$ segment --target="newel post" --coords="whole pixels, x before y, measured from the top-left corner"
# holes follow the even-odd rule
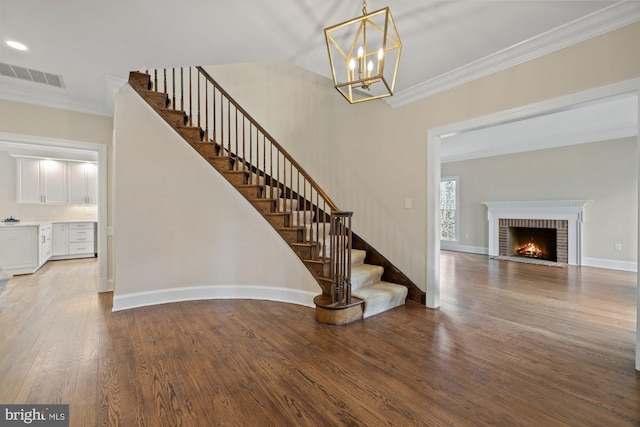
[[[339,306],[343,306],[351,304],[351,258],[352,240],[351,223],[353,212],[339,212],[331,212],[330,268],[332,281],[331,294],[331,302]]]

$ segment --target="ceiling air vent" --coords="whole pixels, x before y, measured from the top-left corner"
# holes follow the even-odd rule
[[[61,75],[53,74],[4,63],[0,63],[0,75],[2,76],[40,83],[60,88],[64,88],[64,83]]]

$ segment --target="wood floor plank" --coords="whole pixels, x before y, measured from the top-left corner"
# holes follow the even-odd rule
[[[311,308],[267,301],[233,300],[197,301],[154,306],[112,313],[112,294],[97,294],[97,262],[91,259],[50,262],[36,274],[12,278],[0,296],[0,403],[69,403],[72,426],[223,426],[341,425],[454,426],[512,425],[529,426],[640,426],[640,374],[634,370],[636,274],[584,267],[557,268],[494,260],[485,256],[443,252],[441,270],[441,309],[430,310],[413,303],[344,327],[319,324]]]

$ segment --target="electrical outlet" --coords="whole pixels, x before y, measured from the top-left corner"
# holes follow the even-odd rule
[[[412,207],[412,199],[410,198],[406,198],[405,201],[405,208],[407,209],[411,209]]]
[[[622,244],[620,243],[615,243],[614,246],[614,251],[622,251]]]
[[[469,233],[465,233],[464,236],[465,239],[469,239],[470,238],[470,234]]]

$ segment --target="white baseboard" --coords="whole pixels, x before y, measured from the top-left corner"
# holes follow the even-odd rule
[[[582,266],[594,267],[601,268],[634,272],[637,272],[637,263],[635,262],[618,261],[614,260],[592,258],[582,257]]]
[[[620,261],[594,258],[582,257],[582,266],[593,267],[617,270],[633,272],[637,272],[637,263],[635,262]],[[444,250],[468,253],[481,254],[488,255],[488,248],[460,245],[456,242],[441,241],[441,249]]]
[[[120,295],[115,295],[113,299],[113,311],[118,311],[140,307],[184,301],[218,299],[248,299],[265,300],[289,303],[311,307],[315,307],[313,300],[317,293],[286,288],[263,286],[226,286],[203,286],[169,289]]]
[[[445,241],[441,241],[441,249],[444,250],[469,253],[488,255],[488,247],[480,247],[460,245],[458,242]]]

